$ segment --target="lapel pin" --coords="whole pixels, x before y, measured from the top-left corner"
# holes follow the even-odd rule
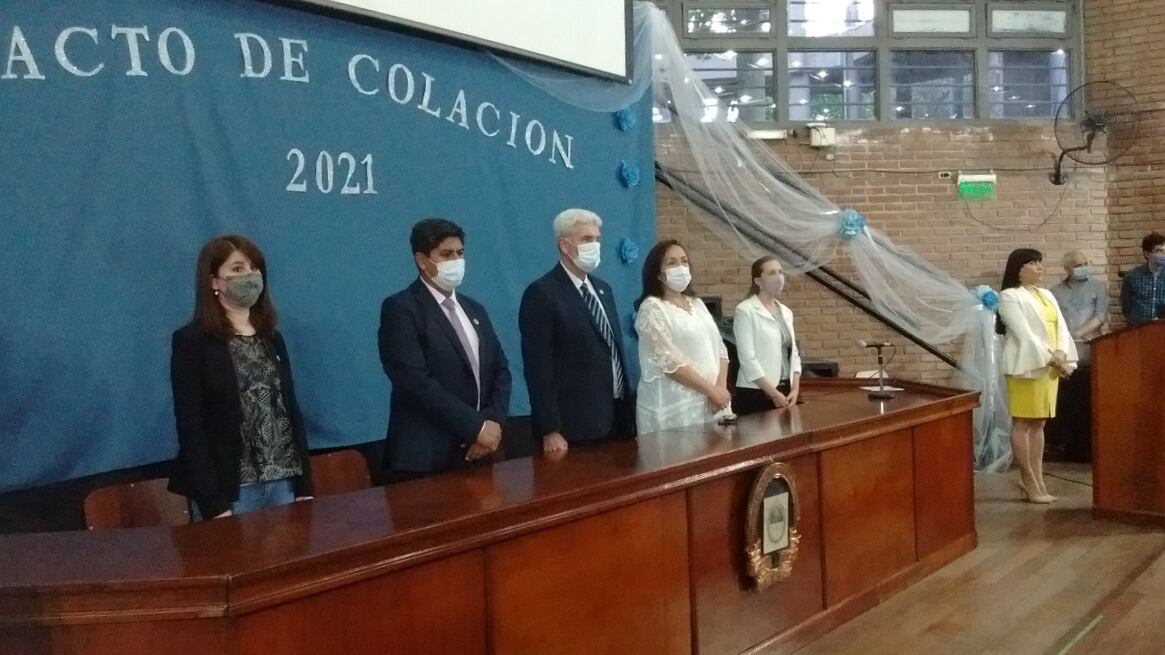
[[[478,319],[474,318],[473,317],[472,322],[475,326],[479,326],[479,322]]]
[[[604,290],[600,289],[599,292],[600,295],[603,295],[605,293]]]

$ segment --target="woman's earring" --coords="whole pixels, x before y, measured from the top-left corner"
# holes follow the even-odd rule
[[[219,296],[220,294],[219,290],[214,288],[213,293],[215,296]]]

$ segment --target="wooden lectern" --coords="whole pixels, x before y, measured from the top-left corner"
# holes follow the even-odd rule
[[[1092,342],[1092,415],[1094,491],[1094,516],[1140,524],[1165,525],[1165,405],[1162,394],[1165,390],[1165,321],[1159,320],[1134,328],[1129,328],[1108,334]]]

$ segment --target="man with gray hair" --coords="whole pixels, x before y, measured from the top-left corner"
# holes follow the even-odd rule
[[[1108,311],[1108,294],[1104,284],[1091,278],[1091,273],[1088,256],[1079,250],[1071,250],[1063,256],[1063,264],[1067,277],[1051,288],[1063,314],[1072,337],[1076,341],[1082,364],[1087,363],[1087,342],[1101,334],[1101,329],[1106,323]]]
[[[634,381],[630,380],[617,307],[610,285],[593,275],[601,260],[601,217],[586,209],[567,209],[556,216],[553,225],[559,261],[548,273],[528,285],[521,300],[519,322],[525,377],[530,397],[532,431],[545,453],[564,453],[571,445],[634,437]]]
[[[1064,255],[1062,262],[1066,274],[1063,280],[1051,288],[1064,317],[1079,354],[1079,366],[1074,374],[1060,383],[1057,404],[1059,408],[1057,416],[1049,422],[1046,429],[1047,445],[1052,451],[1060,451],[1072,461],[1086,461],[1090,460],[1091,432],[1091,390],[1089,341],[1100,335],[1107,320],[1108,308],[1107,288],[1102,282],[1092,279],[1088,256],[1079,250],[1071,250]]]

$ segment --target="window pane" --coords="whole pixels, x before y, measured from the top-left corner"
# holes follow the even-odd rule
[[[1002,33],[1047,33],[1062,34],[1066,33],[1067,16],[1065,11],[1055,10],[1006,10],[994,9],[992,13],[991,27],[993,32]]]
[[[874,52],[789,52],[789,114],[792,121],[871,120],[877,116],[876,73],[876,60]]]
[[[975,101],[973,53],[965,51],[933,51],[892,51],[891,58],[892,85],[890,89],[894,104],[894,117],[900,119],[920,119],[925,120],[973,118]]]
[[[1069,90],[1068,54],[1063,50],[1049,51],[1029,51],[1006,50],[1002,51],[990,51],[988,57],[988,97],[990,104],[990,118],[1017,118],[1054,117],[1059,105],[1065,98]]]
[[[754,52],[740,53],[731,50],[723,52],[686,52],[685,57],[688,64],[716,96],[706,100],[705,119],[711,120],[725,111],[729,120],[758,122],[775,120],[775,101],[773,95],[773,55],[768,52]]]
[[[972,31],[971,9],[940,10],[936,9],[897,9],[893,10],[893,32],[898,33],[944,33],[967,34]]]
[[[875,5],[874,0],[788,0],[788,36],[804,37],[849,36],[874,36]]]
[[[767,34],[772,32],[771,10],[766,8],[702,8],[702,9],[687,9],[687,33],[695,35],[706,34]]]

